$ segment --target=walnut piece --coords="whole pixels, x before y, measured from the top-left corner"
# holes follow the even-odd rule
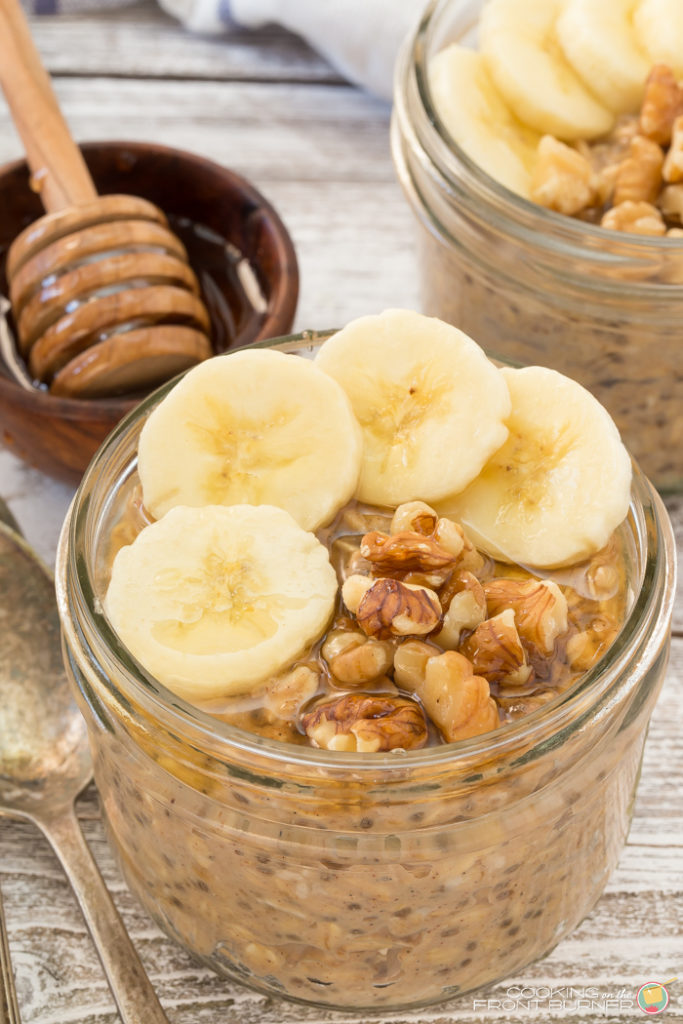
[[[617,566],[620,559],[620,552],[618,543],[613,538],[608,544],[592,556],[585,574],[585,587],[588,595],[592,600],[604,602],[616,596],[622,583],[621,574]]]
[[[442,618],[442,609],[437,594],[429,588],[404,583],[393,579],[381,578],[371,582],[371,586],[367,589],[358,606],[356,616],[361,629],[369,636],[385,639],[390,637],[425,636],[439,628]]]
[[[521,686],[527,683],[532,672],[515,623],[515,614],[510,608],[482,622],[461,646],[462,653],[472,662],[475,672],[491,682],[497,682],[504,686]]]
[[[454,557],[459,559],[464,552],[466,553],[473,547],[467,539],[463,529],[461,525],[448,518],[439,517],[434,533],[434,539]]]
[[[415,691],[424,679],[426,664],[429,658],[437,656],[441,653],[440,649],[426,642],[417,640],[407,640],[398,645],[394,653],[394,681],[400,687],[409,691]]]
[[[444,615],[442,630],[434,638],[435,642],[447,650],[454,650],[458,648],[463,630],[473,630],[484,621],[487,615],[487,606],[484,588],[478,579],[471,572],[460,572],[451,582],[450,590],[453,594]]]
[[[680,224],[683,224],[683,184],[672,184],[664,187],[661,192],[657,201],[657,205],[666,219],[670,221],[676,221]]]
[[[664,154],[660,146],[650,139],[637,134],[630,142],[628,154],[618,168],[614,183],[613,205],[615,206],[628,201],[654,203],[658,196],[662,185],[662,171],[664,163]]]
[[[616,626],[609,618],[598,616],[591,623],[588,629],[573,635],[567,642],[566,654],[572,669],[583,672],[591,668],[608,649],[616,637],[618,631]]]
[[[268,685],[263,698],[264,708],[277,719],[285,721],[291,721],[295,719],[301,706],[312,698],[318,689],[320,680],[320,673],[308,665],[300,664],[285,674],[271,681]]]
[[[356,614],[360,605],[362,599],[375,581],[371,577],[353,573],[344,580],[341,590],[342,599],[349,611],[354,615]]]
[[[400,649],[395,653],[400,663],[395,672],[399,685],[414,691],[421,701],[428,715],[442,733],[447,742],[453,742],[496,729],[499,723],[498,709],[491,696],[487,680],[474,674],[473,667],[467,658],[456,652],[450,651],[430,657],[424,657],[426,645],[419,645],[412,641],[412,651],[402,653],[406,660],[402,666],[399,654]],[[410,665],[409,671],[404,671],[404,665]]]
[[[398,506],[391,521],[390,534],[396,534],[405,531],[410,531],[418,533],[424,536],[431,536],[436,528],[438,516],[434,509],[422,501],[411,501]]]
[[[307,735],[316,746],[332,750],[369,752],[386,751],[397,749],[414,749],[424,746],[428,737],[428,727],[424,713],[416,702],[399,696],[347,694],[335,700],[321,702],[302,716],[302,724]]]
[[[673,127],[671,144],[664,162],[663,175],[664,179],[671,184],[683,180],[683,115],[679,115],[674,122]]]
[[[640,202],[626,201],[607,210],[600,222],[601,226],[614,230],[646,235],[663,236],[666,231],[666,226],[658,209],[648,202]]]
[[[393,649],[390,643],[367,637],[362,631],[345,629],[333,629],[327,636],[322,646],[322,654],[334,679],[349,687],[366,684],[386,674],[393,662]]]
[[[639,132],[662,146],[668,145],[671,140],[674,120],[683,110],[683,93],[671,68],[662,64],[657,64],[651,70],[646,83],[639,121]]]
[[[447,550],[434,540],[414,531],[404,531],[391,535],[384,534],[376,531],[366,534],[362,539],[360,549],[361,556],[370,562],[374,570],[382,574],[411,571],[430,572],[434,570],[451,569],[455,562],[454,556]]]
[[[545,656],[552,655],[557,637],[566,632],[568,627],[567,612],[567,600],[557,584],[548,580],[533,580],[523,581],[497,577],[483,586],[489,615],[495,616],[508,608],[513,610],[515,624],[520,637],[532,644]]]
[[[590,161],[581,153],[550,135],[544,135],[538,145],[537,156],[532,176],[530,195],[533,200],[543,206],[567,215],[573,215],[595,204],[597,200],[598,184],[596,176]]]

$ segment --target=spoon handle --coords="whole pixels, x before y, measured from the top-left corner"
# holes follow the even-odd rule
[[[20,1018],[12,969],[1,892],[0,893],[0,1024],[20,1024]]]
[[[38,823],[54,849],[71,883],[96,947],[124,1024],[170,1024],[166,1017],[82,834],[72,805],[57,811],[54,816],[41,817]]]

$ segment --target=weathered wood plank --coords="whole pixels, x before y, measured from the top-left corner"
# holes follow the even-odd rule
[[[54,85],[73,135],[80,141],[113,138],[149,141],[176,146],[210,157],[254,179],[255,184],[286,180],[312,183],[328,180],[376,183],[395,180],[388,149],[389,106],[349,86],[312,85],[304,87],[289,83],[166,81],[100,78],[72,79],[58,78]],[[22,153],[4,107],[0,119],[0,160]]]
[[[50,74],[76,76],[99,75],[230,80],[320,82],[337,83],[341,81],[337,73],[298,37],[269,25],[260,31],[234,30],[219,36],[204,36],[188,31],[161,10],[152,0],[110,12],[85,12],[73,15],[41,16],[32,19],[32,32]]]
[[[673,495],[666,498],[666,503],[677,540],[678,564],[677,593],[673,619],[674,632],[683,636],[683,495]]]

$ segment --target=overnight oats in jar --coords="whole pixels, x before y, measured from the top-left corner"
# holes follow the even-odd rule
[[[397,67],[391,147],[398,176],[416,218],[423,309],[464,329],[488,351],[520,363],[539,363],[566,373],[593,392],[614,418],[625,442],[651,481],[663,491],[683,488],[683,383],[680,354],[683,283],[683,42],[680,18],[662,20],[669,5],[653,0],[614,6],[578,0],[432,0],[412,38],[407,41]]]
[[[592,396],[560,374],[541,368],[498,368],[457,328],[405,311],[387,311],[326,335],[286,339],[270,348],[220,357],[144,402],[111,436],[84,479],[61,535],[57,574],[66,663],[91,734],[97,783],[111,840],[130,887],[162,928],[215,970],[263,991],[320,1005],[361,1009],[427,1005],[501,979],[546,953],[578,924],[597,900],[626,840],[647,724],[665,672],[674,584],[673,537],[660,499],[625,453],[614,424]]]

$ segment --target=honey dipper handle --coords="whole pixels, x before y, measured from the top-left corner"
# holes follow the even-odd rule
[[[33,41],[29,27],[18,0],[0,0],[0,83],[5,94],[15,126],[22,140],[35,185],[47,212],[55,212],[65,207],[95,199],[97,193],[80,151],[73,140],[61,112],[49,78]]]

